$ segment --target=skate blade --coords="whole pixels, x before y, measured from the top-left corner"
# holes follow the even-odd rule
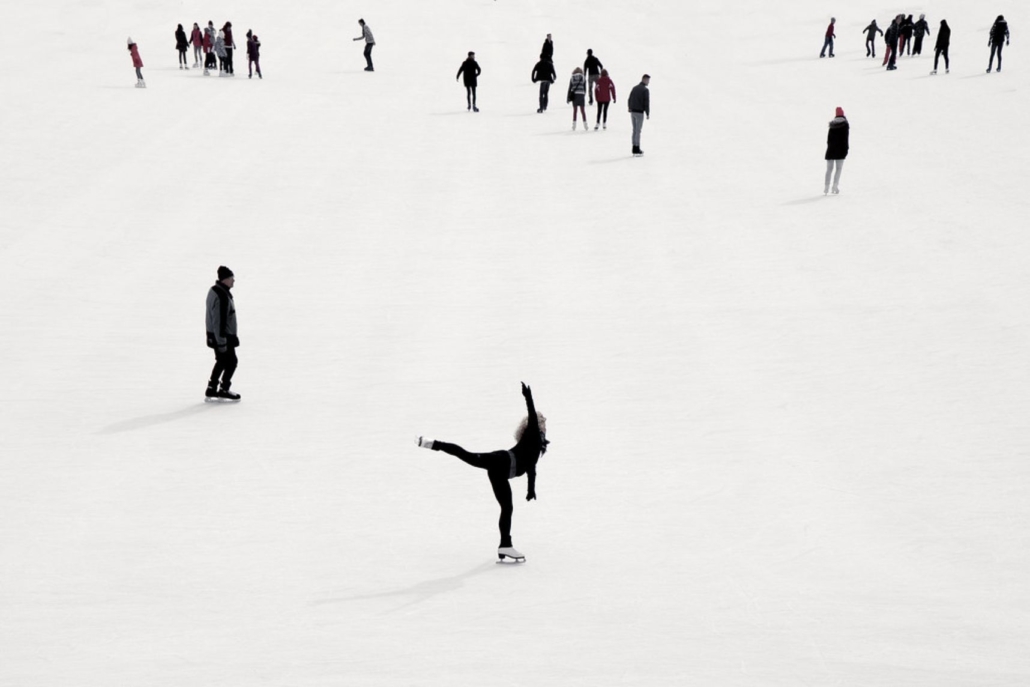
[[[205,403],[216,403],[214,404],[223,403],[239,403],[241,399],[231,399],[215,397],[205,397]]]
[[[513,565],[525,563],[526,560],[525,557],[512,557],[499,554],[497,564],[502,565]]]

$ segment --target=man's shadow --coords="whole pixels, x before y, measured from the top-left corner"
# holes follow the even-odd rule
[[[414,605],[420,604],[442,594],[459,590],[463,587],[465,580],[493,569],[501,567],[493,563],[484,563],[462,574],[424,581],[405,588],[382,592],[345,597],[325,599],[313,602],[313,605],[324,605],[366,600],[396,598],[400,599],[411,598],[407,601],[393,608],[388,612],[392,613]]]
[[[131,431],[174,421],[204,412],[209,408],[220,404],[199,403],[174,412],[144,416],[115,423],[98,431],[97,434],[113,434]]]

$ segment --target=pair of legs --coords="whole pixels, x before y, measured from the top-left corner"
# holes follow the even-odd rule
[[[588,85],[589,103],[592,105],[594,101],[594,95],[596,83],[600,79],[600,74],[590,74],[588,77]]]
[[[871,57],[875,58],[875,38],[867,38],[866,45],[867,57]]]
[[[374,44],[372,43],[366,43],[363,54],[366,60],[366,71],[374,71],[373,65],[371,57],[372,51]]]
[[[950,69],[949,63],[948,48],[938,48],[935,50],[934,67],[934,71],[937,72],[939,58],[943,55],[945,60],[945,64],[946,70]]]
[[[551,83],[548,81],[540,81],[538,113],[547,110],[549,98],[549,90]]]
[[[597,122],[598,124],[602,123],[602,117],[605,124],[606,124],[608,108],[610,103],[606,102],[598,101],[597,104]]]
[[[632,128],[632,137],[633,153],[640,152],[640,141],[642,128],[644,120],[644,112],[631,112]]]
[[[252,76],[253,71],[255,68],[259,78],[263,78],[261,72],[259,63],[259,59],[253,58],[248,58],[248,79]]]
[[[824,42],[822,50],[820,54],[821,58],[826,56],[827,47],[829,50],[829,55],[831,58],[834,57],[833,46],[834,40],[832,36],[826,36]]]
[[[178,50],[179,54],[179,63],[184,66],[187,66],[187,48],[183,48]]]
[[[209,385],[213,387],[218,385],[220,380],[222,390],[227,390],[230,388],[233,375],[237,368],[238,364],[238,359],[233,346],[229,346],[223,351],[215,350],[216,361],[211,373]]]
[[[995,56],[996,53],[998,64],[997,71],[1000,71],[1002,67],[1002,49],[1004,45],[1002,42],[997,44],[992,44],[989,66],[987,70],[989,72],[992,70]]]
[[[832,174],[832,189],[834,193],[838,193],[838,187],[844,161],[841,159],[839,160],[826,160],[826,170],[824,188],[824,193],[829,193]]]
[[[509,482],[511,466],[511,454],[507,451],[498,451],[486,453],[471,453],[457,445],[439,441],[433,441],[433,450],[438,450],[457,457],[466,463],[475,467],[486,470],[496,499],[501,509],[499,522],[500,538],[500,547],[511,547],[511,522],[513,511],[513,505],[512,494]]]
[[[143,81],[143,77],[142,75],[141,68],[137,67],[135,70],[137,75],[138,81]]]
[[[226,69],[224,70],[231,74],[235,73],[234,72],[233,59],[233,49],[227,46],[226,51],[225,63]]]
[[[201,61],[201,57],[203,53],[201,45],[194,43],[193,50],[194,55],[195,65],[199,65]]]
[[[914,40],[914,44],[912,50],[912,54],[917,55],[921,55],[923,39],[923,35],[917,34]]]
[[[476,86],[470,86],[466,85],[468,109],[476,108]]]
[[[209,51],[210,52],[205,53],[205,58],[204,69],[212,69],[216,67],[216,58],[214,53]]]
[[[587,122],[587,118],[585,112],[585,104],[581,102],[574,101],[573,108],[573,119],[574,123],[577,122],[577,117],[579,113],[582,113],[582,118],[585,124]]]
[[[892,46],[887,49],[888,54],[885,58],[888,70],[896,70],[896,65],[897,49]]]

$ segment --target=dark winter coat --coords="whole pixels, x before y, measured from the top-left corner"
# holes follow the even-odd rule
[[[226,22],[222,30],[224,35],[225,48],[235,49],[236,47],[233,37],[232,30],[232,26],[230,22]]]
[[[190,41],[195,47],[199,46],[203,46],[203,34],[200,28],[198,27],[192,30]]]
[[[835,23],[831,22],[828,26],[827,31],[826,29],[825,37],[831,37],[835,38]]]
[[[631,112],[645,113],[649,116],[649,91],[647,86],[642,82],[631,90],[628,102],[628,110]]]
[[[541,430],[531,392],[529,388],[525,386],[524,395],[526,400],[528,423],[521,437],[517,443],[511,450],[515,457],[516,467],[516,476],[527,475],[527,498],[535,498],[535,488],[536,468],[539,458],[546,450],[549,443]]]
[[[935,48],[937,50],[945,50],[949,48],[951,31],[949,26],[947,25],[946,21],[942,20],[936,41]]]
[[[902,35],[904,36],[907,42],[912,36],[914,24],[910,15],[909,17],[903,20],[900,27]]]
[[[613,81],[607,76],[603,76],[596,82],[594,98],[599,103],[603,103],[614,102],[616,97],[616,93]]]
[[[585,60],[583,68],[585,73],[589,75],[599,75],[603,66],[599,59],[592,55],[590,55]]]
[[[900,35],[900,25],[896,22],[892,22],[884,34],[885,43],[893,49],[897,48]]]
[[[551,60],[553,63],[553,54],[554,48],[552,40],[545,40],[542,47],[541,52],[541,57]]]
[[[556,75],[553,64],[549,59],[541,59],[534,67],[532,75],[532,82],[536,83],[542,81],[553,83],[556,79]]]
[[[481,74],[481,70],[477,62],[472,58],[467,58],[462,64],[457,72],[456,79],[464,74],[463,80],[465,87],[477,87],[477,77]]]
[[[879,28],[874,20],[870,25],[862,31],[867,34],[867,41],[874,41],[878,31],[883,36],[883,31]]]
[[[1009,39],[1009,29],[1005,20],[995,21],[990,32],[990,43],[993,45],[999,45],[1008,41]]]
[[[921,19],[916,22],[914,26],[915,34],[917,37],[921,38],[925,35],[930,35],[931,33],[930,29],[926,20],[925,19]]]
[[[184,29],[180,26],[175,32],[176,44],[176,49],[179,51],[185,51],[188,49],[189,43]]]
[[[849,123],[845,117],[841,116],[833,119],[829,124],[829,128],[827,140],[827,148],[825,156],[825,160],[842,160],[846,159],[849,149]]]
[[[260,42],[256,35],[248,39],[247,48],[248,59],[255,61],[259,61],[259,56]]]
[[[141,68],[144,66],[141,58],[139,54],[137,45],[134,43],[129,46],[130,54],[135,68]]]
[[[206,307],[206,319],[207,341],[208,347],[223,350],[227,347],[238,347],[240,343],[237,334],[237,327],[236,314],[233,297],[228,288],[220,282],[216,282],[208,292]]]

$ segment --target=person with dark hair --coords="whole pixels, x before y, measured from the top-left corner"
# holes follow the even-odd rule
[[[497,553],[500,562],[508,558],[518,563],[526,558],[512,546],[511,525],[513,510],[512,490],[508,480],[526,474],[528,483],[526,501],[536,500],[536,466],[541,456],[546,452],[549,442],[546,438],[546,418],[535,409],[531,388],[522,383],[522,391],[527,407],[527,415],[515,432],[516,445],[510,449],[484,453],[472,453],[458,445],[419,437],[415,442],[420,447],[449,454],[476,468],[486,470],[493,492],[501,510],[499,522],[500,542]]]
[[[900,24],[900,39],[899,54],[910,54],[914,26],[913,15],[909,14],[906,18],[902,15],[902,20]]]
[[[596,85],[595,90],[595,95],[597,103],[597,121],[594,128],[596,131],[600,125],[606,130],[606,123],[609,103],[616,101],[616,93],[614,84],[609,75],[608,70],[602,69],[601,76]]]
[[[537,113],[541,113],[545,112],[548,106],[549,96],[549,89],[556,79],[556,75],[553,64],[545,55],[541,54],[540,59],[534,67],[531,77],[533,83],[539,83],[539,103]]]
[[[866,35],[866,39],[865,43],[867,52],[867,57],[871,57],[875,58],[875,41],[877,32],[881,35],[883,35],[883,31],[878,27],[875,19],[873,19],[870,25],[866,27],[863,31]]]
[[[225,55],[225,70],[228,76],[234,76],[234,70],[233,55],[236,48],[234,41],[231,22],[227,21],[223,27]]]
[[[210,76],[210,70],[216,68],[216,54],[214,50],[214,46],[216,38],[216,33],[211,20],[209,20],[207,27],[204,28],[203,39],[203,48],[205,53],[204,72],[204,76]]]
[[[374,69],[371,57],[372,51],[375,45],[375,41],[372,33],[362,17],[358,22],[362,29],[362,35],[352,40],[354,41],[365,40],[364,56],[366,60],[366,67],[364,71],[372,72]]]
[[[478,77],[481,73],[481,69],[475,59],[475,55],[474,51],[469,51],[467,58],[460,66],[456,76],[456,82],[459,78],[463,78],[463,82],[466,89],[468,110],[475,112],[479,112],[476,102],[476,91],[478,83]]]
[[[259,38],[248,29],[246,36],[247,36],[248,72],[248,79],[252,77],[255,68],[259,79],[263,78],[261,71],[259,62],[260,42]]]
[[[130,36],[127,40],[127,48],[129,52],[136,72],[137,78],[136,88],[144,88],[146,87],[141,70],[144,66],[138,51],[138,47]]]
[[[995,54],[997,54],[998,64],[997,71],[1000,72],[1002,67],[1002,48],[1009,43],[1010,36],[1007,23],[1003,15],[999,15],[991,28],[989,38],[989,44],[991,51],[989,66],[986,70],[989,74],[992,70]]]
[[[830,23],[827,28],[825,33],[823,46],[819,57],[822,58],[826,57],[827,47],[829,50],[829,57],[832,58],[835,56],[833,50],[835,35],[835,18],[831,18]]]
[[[849,124],[841,107],[836,107],[836,116],[829,124],[829,130],[827,140],[827,148],[825,156],[826,164],[826,170],[824,188],[824,195],[829,193],[831,189],[831,174],[833,175],[832,188],[832,194],[839,194],[839,181],[844,161],[847,156],[849,148]]]
[[[937,75],[939,57],[943,56],[945,60],[946,74],[950,73],[950,67],[948,54],[950,42],[950,28],[945,20],[941,20],[935,47],[934,67],[931,75]]]
[[[548,33],[542,46],[541,51],[541,58],[545,57],[553,63],[554,44],[553,46],[552,34]]]
[[[218,281],[209,289],[206,305],[206,326],[208,347],[214,349],[216,361],[212,370],[205,396],[210,399],[240,400],[240,395],[230,391],[233,374],[239,365],[235,349],[241,344],[237,335],[237,323],[234,299],[230,291],[234,285],[234,273],[227,267],[221,265],[218,269]]]
[[[914,31],[915,37],[912,54],[917,55],[921,55],[923,40],[925,35],[930,35],[930,30],[927,22],[925,18],[925,14],[921,14],[919,19],[914,25]]]
[[[649,92],[648,87],[650,78],[649,74],[644,74],[640,83],[631,90],[628,102],[628,109],[631,115],[632,129],[632,152],[634,156],[642,156],[643,152],[640,146],[642,128],[645,116],[649,120]]]
[[[203,34],[198,23],[195,22],[193,26],[190,42],[192,44],[195,62],[192,68],[196,68],[200,67],[203,53]]]
[[[178,65],[180,70],[185,69],[189,69],[186,56],[189,45],[189,42],[182,24],[178,24],[175,34],[176,42],[176,48],[179,54],[179,61]]]
[[[896,63],[898,48],[901,32],[901,23],[903,16],[899,14],[894,19],[884,34],[885,42],[885,54],[883,63],[888,71],[892,70],[896,70]]]
[[[573,72],[570,80],[567,95],[567,102],[573,104],[573,125],[572,130],[575,131],[577,126],[577,114],[581,112],[584,125],[584,132],[589,130],[585,113],[586,81],[581,68],[576,67]]]
[[[599,59],[594,56],[592,49],[588,49],[586,58],[583,68],[588,82],[589,104],[593,105],[594,99],[594,87],[600,77],[600,70],[604,68]]]

